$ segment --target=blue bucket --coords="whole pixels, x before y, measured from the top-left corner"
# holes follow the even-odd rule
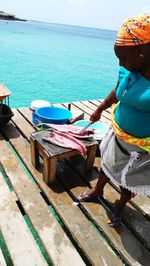
[[[32,121],[35,125],[40,123],[38,115],[37,116],[35,110],[39,108],[44,107],[51,106],[51,105],[48,101],[42,100],[35,100],[31,102],[31,104],[30,108],[32,111]]]
[[[50,106],[51,107],[42,107],[35,110],[35,114],[38,116],[41,123],[49,123],[58,124],[62,124],[66,123],[69,119],[70,118],[72,117],[72,112],[65,108],[62,108]]]

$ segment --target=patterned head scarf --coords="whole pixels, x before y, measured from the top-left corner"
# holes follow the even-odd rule
[[[141,14],[141,15],[125,20],[119,32],[115,41],[115,45],[118,46],[137,46],[148,43],[150,42],[150,15],[146,14]]]

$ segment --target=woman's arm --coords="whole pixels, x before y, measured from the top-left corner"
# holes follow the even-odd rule
[[[98,107],[91,116],[90,119],[90,121],[94,123],[95,122],[99,120],[101,116],[102,111],[110,107],[112,107],[110,106],[114,103],[117,103],[118,101],[116,97],[116,90],[118,86],[118,83],[116,86],[104,100]]]

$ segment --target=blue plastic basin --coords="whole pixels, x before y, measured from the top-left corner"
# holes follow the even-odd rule
[[[110,126],[107,124],[100,121],[98,121],[94,123],[89,126],[89,128],[99,131],[103,133],[106,133],[108,130]],[[74,123],[74,124],[78,126],[84,127],[91,121],[87,120],[80,120]]]
[[[108,131],[110,127],[109,125],[100,121],[98,121],[94,123],[89,126],[89,128],[94,129],[94,136],[93,136],[95,140],[102,140],[104,136],[105,136]],[[78,126],[84,127],[91,121],[87,120],[80,120],[74,123],[74,124]]]
[[[68,120],[68,119],[72,117],[72,112],[64,108],[55,107],[51,106],[47,106],[49,107],[42,107],[35,110],[35,112],[39,119],[39,122],[43,123],[47,123],[62,124],[66,123]]]

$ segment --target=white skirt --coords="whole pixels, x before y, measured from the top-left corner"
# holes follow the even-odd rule
[[[117,138],[114,134],[113,130],[111,128],[102,141],[100,145],[101,159],[101,165],[102,169],[105,174],[115,185],[123,187],[136,194],[150,196],[150,154],[143,149],[135,145],[129,144]]]

